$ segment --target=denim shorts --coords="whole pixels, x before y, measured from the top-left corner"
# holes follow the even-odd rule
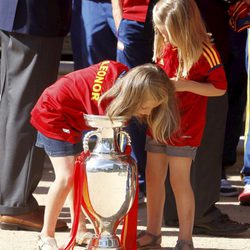
[[[47,137],[39,132],[37,134],[36,146],[40,148],[43,148],[48,156],[57,157],[67,156],[71,156],[76,155],[82,152],[83,150],[82,142],[76,143],[78,144],[73,144],[69,142],[54,139]]]
[[[170,156],[185,157],[193,158],[191,159],[194,160],[196,155],[197,149],[197,147],[185,146],[174,146],[163,144],[158,143],[153,139],[151,137],[147,136],[145,150],[149,152],[160,153],[162,153]]]

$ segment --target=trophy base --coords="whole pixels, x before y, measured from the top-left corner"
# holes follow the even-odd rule
[[[121,246],[120,241],[118,237],[113,235],[113,236],[102,237],[94,236],[93,237],[89,243],[87,247],[87,250],[123,250],[125,249]]]

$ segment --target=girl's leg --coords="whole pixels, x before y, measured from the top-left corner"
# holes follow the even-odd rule
[[[146,185],[147,207],[147,231],[152,234],[156,236],[161,234],[161,227],[162,223],[163,211],[165,199],[165,181],[167,170],[167,156],[163,154],[157,153],[147,152],[146,178]],[[152,238],[146,234],[140,238],[139,242],[141,246],[147,244]]]
[[[191,186],[190,179],[190,171],[192,159],[187,157],[182,157],[168,156],[169,161],[170,175],[170,181],[174,194],[176,202],[177,209],[179,222],[179,239],[183,240],[192,241],[192,233],[194,221],[195,204],[193,191]]]
[[[50,188],[47,197],[44,218],[44,224],[40,235],[52,237],[54,238],[55,230],[56,223],[60,212],[63,206],[67,196],[73,184],[74,168],[75,156],[67,156],[63,157],[50,157],[54,169],[55,175],[55,179]]]

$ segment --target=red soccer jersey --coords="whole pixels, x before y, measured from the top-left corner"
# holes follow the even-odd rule
[[[97,64],[81,70],[75,71],[59,79],[57,82],[46,89],[41,96],[31,112],[31,124],[39,131],[43,134],[48,137],[73,143],[80,142],[82,131],[88,129],[83,118],[83,114],[89,114],[102,115],[105,113],[105,109],[109,102],[110,101],[103,102],[101,106],[98,106],[98,99],[102,94],[112,87],[118,77],[122,72],[127,71],[127,67],[120,63],[112,61],[104,61]]]
[[[176,146],[199,146],[202,138],[203,132],[205,126],[206,118],[207,97],[199,95],[189,92],[176,92],[177,96],[179,108],[181,116],[181,128],[179,132],[173,138],[169,143],[170,144]],[[203,53],[197,63],[196,62],[190,70],[188,75],[187,80],[191,80],[203,83],[209,83],[213,84],[216,88],[221,89],[226,89],[227,83],[223,65],[222,66],[220,58],[216,49],[205,44],[204,47]],[[175,77],[179,62],[178,63],[177,49],[169,45],[165,48],[163,60],[163,65],[161,65],[170,78]]]
[[[245,1],[241,0],[242,1],[237,1],[236,3],[231,5],[228,12],[230,16],[230,18],[229,23],[232,28],[233,29],[238,32],[239,32],[245,29],[250,28],[250,7]]]
[[[145,22],[149,4],[150,0],[123,0],[122,2],[123,14],[123,18],[130,20],[142,22]]]

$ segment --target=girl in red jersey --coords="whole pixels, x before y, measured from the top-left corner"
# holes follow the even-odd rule
[[[190,182],[190,171],[192,160],[194,160],[197,148],[200,144],[205,124],[206,114],[207,98],[213,96],[222,96],[226,91],[226,79],[223,67],[218,54],[215,48],[211,43],[196,4],[193,0],[159,0],[153,10],[153,21],[155,26],[154,59],[174,81],[177,94],[179,108],[181,116],[181,129],[165,144],[159,144],[152,138],[148,136],[146,145],[147,155],[146,180],[147,200],[147,230],[140,233],[138,237],[137,244],[138,249],[150,249],[159,248],[161,241],[161,228],[165,198],[165,180],[168,170],[170,174],[170,181],[175,197],[179,222],[179,231],[178,240],[174,250],[189,250],[194,249],[192,239],[195,205],[193,191]]]
[[[100,63],[81,70],[73,72],[61,78],[54,84],[49,87],[44,91],[31,113],[31,123],[38,131],[37,146],[43,148],[51,160],[55,173],[56,178],[50,188],[46,201],[46,205],[44,219],[44,225],[40,235],[39,246],[41,250],[59,249],[54,238],[56,221],[68,194],[73,185],[74,165],[76,157],[82,150],[82,142],[81,144],[82,131],[88,129],[84,122],[83,114],[108,115],[111,117],[118,116],[124,116],[129,119],[133,116],[138,117],[146,122],[151,129],[154,139],[160,142],[165,141],[176,128],[178,123],[178,114],[175,102],[175,91],[173,85],[165,73],[158,65],[148,64],[136,67],[127,72],[127,67],[120,63],[112,61],[104,61]],[[78,229],[81,234],[87,230],[83,221]],[[126,250],[135,250],[131,248]]]

